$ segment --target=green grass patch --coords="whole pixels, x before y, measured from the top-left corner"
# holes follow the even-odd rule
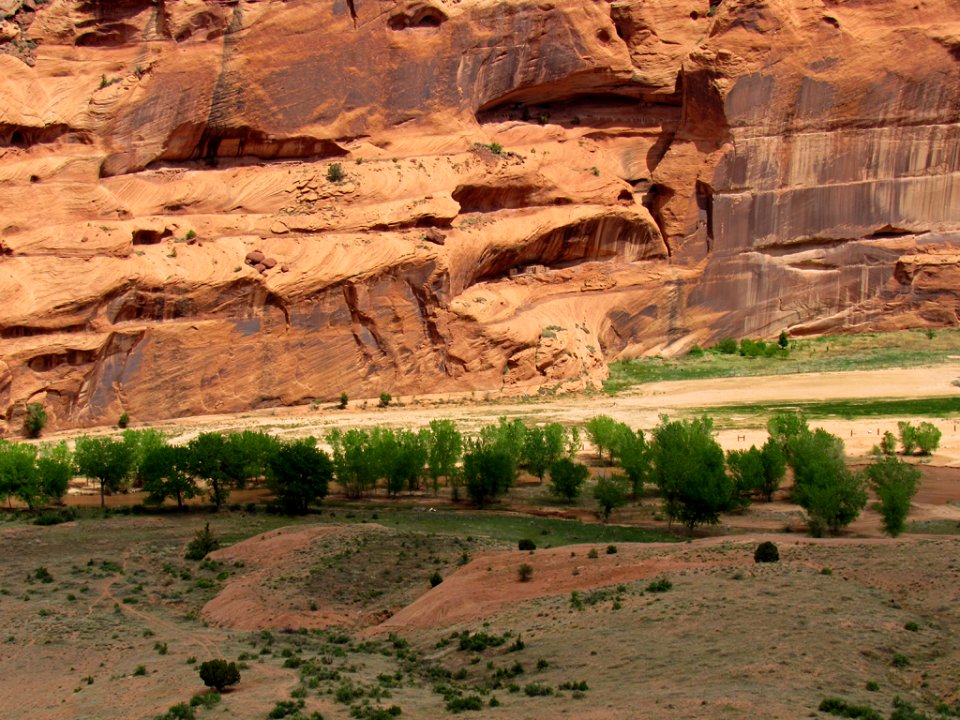
[[[908,524],[907,533],[927,534],[944,535],[960,535],[960,522],[952,520],[932,520],[928,521],[915,521]]]
[[[679,541],[673,535],[641,528],[588,523],[571,520],[511,515],[494,512],[449,511],[425,512],[421,509],[414,510],[400,510],[393,512],[379,512],[378,522],[388,527],[415,532],[484,537],[515,545],[519,537],[537,537],[538,545],[554,547],[582,543],[639,542]]]
[[[837,417],[847,419],[853,419],[865,417],[901,417],[906,416],[940,418],[945,418],[960,415],[960,397],[951,397],[947,396],[910,399],[889,399],[811,402],[807,403],[774,403],[742,405],[722,405],[690,411],[696,414],[721,415],[771,415],[780,410],[802,410],[808,418]]]
[[[932,338],[924,331],[908,331],[851,335],[837,335],[791,341],[789,357],[743,357],[738,354],[726,355],[710,350],[699,356],[691,355],[678,358],[643,358],[611,363],[609,379],[604,383],[604,391],[612,395],[633,385],[662,381],[843,371],[925,366],[945,363],[960,352],[960,329],[936,330]]]

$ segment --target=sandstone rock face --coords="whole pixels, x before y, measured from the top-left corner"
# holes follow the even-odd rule
[[[0,414],[7,428],[19,425],[26,402],[44,402],[56,427],[113,421],[124,409],[136,420],[304,402],[311,399],[462,390],[576,389],[603,380],[608,360],[644,353],[669,353],[724,336],[760,336],[957,323],[960,304],[960,4],[955,0],[635,0],[535,3],[506,0],[245,0],[216,3],[199,0],[5,1],[0,6],[0,293]]]

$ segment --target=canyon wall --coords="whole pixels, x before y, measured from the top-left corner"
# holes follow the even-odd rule
[[[609,361],[649,353],[672,354],[719,338],[957,325],[960,314],[960,0],[409,0],[0,0],[0,382],[0,426],[17,430],[28,402],[42,402],[56,427],[112,422],[125,410],[134,421],[353,397],[467,391],[527,392],[577,389],[602,382]]]

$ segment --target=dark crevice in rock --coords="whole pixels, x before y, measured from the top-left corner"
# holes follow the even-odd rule
[[[87,329],[85,324],[55,327],[15,326],[11,326],[0,330],[0,338],[5,339],[13,339],[61,333],[76,333],[85,331]]]
[[[532,204],[532,200],[540,190],[536,186],[524,184],[488,185],[484,184],[464,184],[457,187],[452,194],[453,199],[459,204],[463,213],[486,212],[494,212],[498,210],[528,207]]]
[[[357,0],[346,0],[347,5],[355,28],[356,29],[358,22],[358,15],[355,4]]]
[[[666,225],[662,217],[662,209],[670,200],[676,192],[664,184],[652,183],[641,198],[641,203],[650,213],[658,227],[662,236],[666,240],[667,236],[666,231]],[[673,254],[668,242],[667,247],[668,256]]]
[[[65,364],[72,366],[88,365],[96,360],[99,351],[93,350],[70,349],[60,353],[47,353],[34,356],[27,361],[28,368],[36,372],[45,372]]]
[[[26,149],[35,145],[52,143],[63,139],[69,142],[80,144],[91,144],[91,139],[89,134],[75,130],[68,125],[58,124],[41,127],[37,127],[0,123],[0,147],[17,147]]]
[[[575,127],[582,124],[591,127],[601,127],[613,118],[620,127],[649,127],[659,125],[665,120],[678,118],[679,96],[658,96],[654,101],[648,101],[643,94],[628,84],[600,89],[594,92],[574,93],[559,91],[557,84],[545,84],[516,90],[506,95],[487,102],[476,110],[476,119],[480,124],[508,120],[558,124],[567,127]]]
[[[209,127],[182,126],[173,131],[162,154],[144,168],[127,166],[127,158],[123,156],[110,157],[101,165],[100,176],[105,177],[136,172],[143,169],[152,170],[164,167],[183,167],[191,169],[201,169],[205,167],[228,167],[248,161],[259,161],[320,160],[345,156],[349,152],[332,140],[303,136],[277,137],[246,127],[215,130]]]
[[[172,236],[172,231],[168,229],[160,231],[145,229],[139,229],[132,232],[132,245],[148,245],[159,244],[162,240]]]
[[[696,186],[696,198],[699,216],[699,222],[704,223],[706,228],[708,251],[712,249],[714,235],[713,234],[713,189],[706,183],[697,179]]]
[[[439,227],[449,228],[452,224],[452,218],[429,215],[425,215],[413,219],[401,220],[390,223],[378,223],[374,224],[369,227],[369,232],[380,232],[411,228],[419,228],[423,229]]]
[[[868,239],[893,239],[920,234],[926,234],[927,231],[914,231],[892,226],[888,224],[880,228],[865,237]]]

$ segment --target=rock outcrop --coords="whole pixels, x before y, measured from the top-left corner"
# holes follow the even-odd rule
[[[43,402],[56,426],[100,424],[126,411],[136,420],[306,402],[312,399],[480,389],[512,392],[579,388],[602,381],[611,358],[677,351],[721,337],[957,324],[960,310],[960,8],[956,0],[640,0],[533,3],[504,0],[81,0],[0,0],[0,415],[8,428],[19,424],[26,402]]]

